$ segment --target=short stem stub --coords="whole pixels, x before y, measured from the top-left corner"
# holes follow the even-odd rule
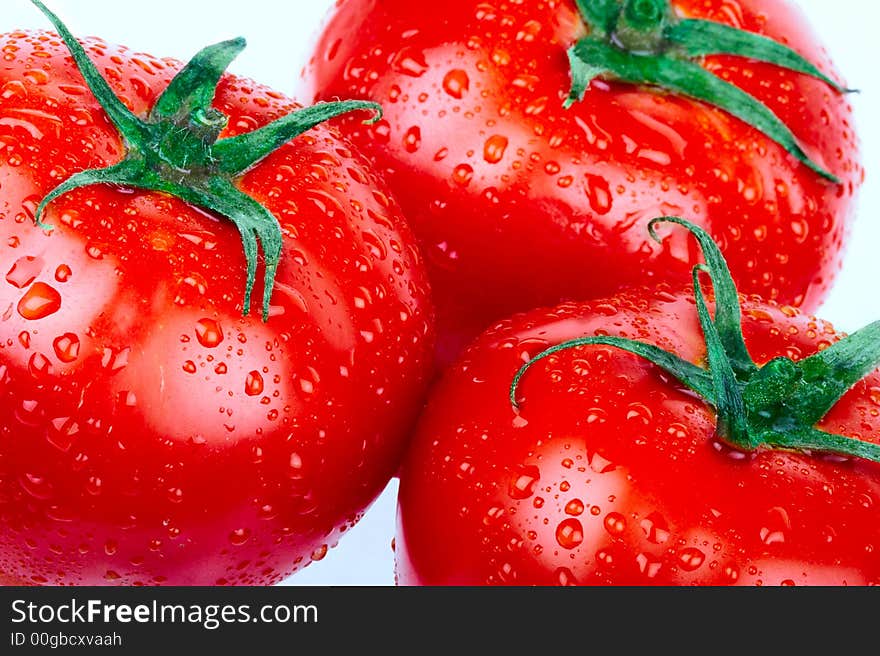
[[[572,82],[566,106],[582,100],[592,80],[599,77],[630,84],[653,86],[715,106],[747,123],[773,140],[804,165],[831,182],[840,183],[839,179],[807,154],[787,125],[759,100],[734,85],[719,78],[700,65],[701,58],[708,55],[721,54],[744,57],[768,63],[817,78],[841,94],[851,91],[839,85],[791,48],[764,36],[712,21],[678,18],[669,0],[578,0],[577,6],[591,33],[569,48]]]
[[[656,53],[663,45],[665,40],[663,34],[666,22],[670,17],[670,7],[667,0],[627,0],[620,13],[612,37],[621,48],[630,52],[639,53]]]
[[[704,230],[680,217],[664,217],[651,222],[651,235],[658,239],[654,227],[662,221],[681,225],[697,237],[707,262],[694,270],[694,290],[698,313],[706,344],[708,366],[704,368],[684,360],[653,345],[623,338],[600,336],[579,338],[553,347],[535,357],[517,372],[508,391],[514,411],[521,411],[518,396],[525,375],[535,364],[564,350],[599,345],[612,346],[644,358],[676,378],[715,408],[720,438],[738,450],[749,452],[763,448],[816,451],[880,462],[880,445],[819,430],[816,426],[843,396],[863,378],[880,367],[880,322],[874,323],[808,358],[797,362],[781,356],[760,367],[752,361],[745,346],[739,317],[741,310],[729,270],[716,245]],[[702,291],[698,274],[703,271],[708,273],[715,291],[715,314],[711,316]]]
[[[241,237],[246,261],[246,286],[244,291],[243,314],[248,315],[256,275],[259,252],[262,248],[265,271],[262,310],[263,321],[268,320],[271,294],[281,255],[282,233],[277,218],[265,207],[239,190],[234,181],[274,151],[304,132],[327,120],[351,111],[362,110],[372,112],[374,122],[383,113],[379,104],[363,101],[325,103],[295,111],[250,133],[223,139],[219,138],[227,123],[227,116],[212,106],[217,86],[227,67],[245,47],[244,39],[233,39],[204,48],[175,76],[145,118],[134,115],[114,93],[78,41],[56,15],[39,0],[32,0],[55,27],[71,54],[87,85],[123,139],[127,150],[123,161],[103,169],[89,170],[75,174],[48,194],[37,207],[35,221],[39,227],[48,228],[41,220],[45,209],[56,198],[76,188],[97,184],[112,184],[171,194],[187,202],[225,217],[235,225]]]

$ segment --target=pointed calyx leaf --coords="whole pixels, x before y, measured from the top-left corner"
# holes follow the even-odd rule
[[[36,225],[46,230],[51,230],[52,226],[43,223],[41,219],[47,206],[57,198],[78,188],[100,184],[109,184],[123,186],[133,186],[135,181],[139,180],[143,177],[144,162],[133,159],[126,159],[117,164],[106,168],[86,170],[73,175],[43,198],[35,211]]]
[[[247,266],[247,280],[252,281],[256,277],[257,245],[261,246],[264,256],[264,286],[262,304],[262,316],[264,321],[268,319],[271,295],[282,248],[282,233],[277,219],[264,207],[255,200],[240,191],[226,178],[219,176],[213,176],[195,185],[188,185],[171,192],[190,203],[228,217],[235,225],[239,232],[243,245]],[[250,307],[253,285],[249,284],[245,290],[244,307]]]
[[[247,170],[279,147],[293,138],[314,127],[337,116],[356,110],[372,111],[375,115],[367,123],[372,123],[382,119],[382,107],[374,102],[352,100],[319,104],[296,111],[252,132],[218,141],[215,145],[213,151],[217,159],[219,171],[230,174],[239,174]]]
[[[602,336],[587,336],[562,343],[539,354],[519,369],[511,383],[509,399],[515,411],[520,411],[519,390],[523,387],[525,374],[538,362],[568,349],[604,345],[638,355],[669,373],[698,394],[716,410],[719,437],[735,448],[748,451],[764,448],[792,449],[868,459],[880,463],[880,445],[822,431],[816,426],[843,396],[865,377],[880,367],[880,322],[871,325],[798,363],[782,355],[759,367],[750,357],[743,338],[740,303],[727,265],[717,246],[703,229],[679,217],[662,217],[650,222],[650,234],[656,239],[656,225],[662,222],[677,224],[687,229],[698,240],[706,263],[695,267],[692,273],[697,314],[706,344],[706,368],[701,367],[653,345],[626,338]],[[700,272],[708,273],[714,291],[715,311],[713,316],[703,292]]]
[[[667,39],[685,52],[689,57],[698,57],[721,54],[738,56],[768,63],[814,77],[824,82],[839,93],[851,93],[855,91],[841,86],[823,73],[813,64],[791,48],[764,36],[712,21],[687,19],[671,26],[666,33]]]
[[[572,85],[568,97],[564,103],[564,108],[569,109],[574,103],[582,100],[592,80],[610,71],[606,68],[587,63],[576,51],[576,47],[573,47],[568,50],[568,54],[572,75]]]
[[[197,53],[175,77],[161,95],[150,112],[149,119],[153,121],[164,119],[187,118],[195,111],[200,109],[205,110],[209,108],[213,101],[217,86],[223,74],[231,63],[246,48],[246,42],[242,37],[210,45]]]
[[[708,369],[714,385],[715,406],[718,418],[718,432],[733,443],[749,443],[744,399],[728,356],[725,350],[715,322],[710,314],[702,289],[699,276],[702,271],[711,273],[710,267],[696,266],[692,273],[697,312],[706,347]]]
[[[49,19],[68,48],[79,70],[93,94],[99,102],[113,124],[128,143],[137,143],[145,137],[146,127],[124,104],[116,95],[86,53],[83,47],[56,15],[49,10],[40,0],[32,0],[33,4]]]
[[[757,98],[711,73],[698,63],[702,57],[714,54],[733,55],[768,63],[819,79],[840,94],[849,92],[820,71],[817,67],[788,46],[758,34],[710,21],[678,18],[668,0],[578,0],[577,6],[591,33],[569,48],[572,80],[571,90],[565,104],[566,108],[583,98],[592,80],[599,77],[629,84],[653,86],[715,106],[757,129],[814,172],[831,182],[841,183],[837,177],[809,157],[788,126]]]
[[[803,377],[798,381],[800,395],[810,401],[796,410],[805,423],[813,424],[821,420],[843,396],[857,383],[877,368],[880,357],[880,322],[875,322],[798,364]]]
[[[714,404],[715,392],[716,388],[709,372],[681,358],[654,345],[612,336],[590,336],[569,341],[546,350],[533,358],[518,371],[514,378],[509,391],[509,399],[513,408],[518,409],[517,391],[521,380],[530,368],[540,361],[571,348],[590,346],[608,346],[617,348],[639,356],[661,368],[669,373],[703,398]]]
[[[719,247],[704,230],[691,231],[698,242],[706,262],[706,267],[711,277],[716,303],[714,322],[721,343],[736,376],[742,379],[747,379],[754,374],[757,369],[749,354],[743,338],[741,319],[742,312],[738,292]],[[690,229],[690,223],[678,217],[662,217],[650,221],[648,227],[649,233],[654,240],[661,244],[661,239],[657,232],[657,225],[664,223],[672,223]]]
[[[815,428],[806,428],[773,435],[775,439],[771,444],[776,447],[809,452],[829,453],[865,459],[874,462],[880,462],[880,445],[826,432]]]
[[[112,184],[165,193],[227,218],[238,229],[245,257],[246,285],[243,294],[243,314],[248,314],[255,281],[260,249],[264,260],[263,320],[268,320],[270,298],[281,256],[282,234],[277,218],[265,207],[238,189],[236,179],[250,168],[295,137],[327,120],[351,111],[364,110],[372,112],[377,120],[381,115],[381,107],[374,103],[359,101],[323,103],[293,112],[250,133],[224,139],[219,138],[227,123],[227,116],[212,106],[218,85],[227,67],[245,47],[244,38],[232,39],[203,48],[169,83],[146,117],[138,117],[117,97],[81,45],[56,15],[39,0],[31,0],[55,27],[71,54],[87,85],[123,139],[127,153],[121,161],[109,167],[76,173],[49,193],[36,210],[35,223],[45,229],[50,227],[41,222],[45,209],[52,201],[76,188],[97,184]]]

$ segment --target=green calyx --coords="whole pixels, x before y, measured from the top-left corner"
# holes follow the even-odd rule
[[[591,33],[569,48],[568,55],[571,66],[572,84],[565,106],[569,107],[583,98],[592,80],[600,77],[624,83],[650,85],[715,106],[744,121],[764,134],[813,171],[832,182],[841,183],[838,178],[810,159],[786,124],[755,97],[714,75],[699,64],[700,57],[716,54],[733,55],[769,63],[820,79],[839,93],[852,92],[837,84],[791,48],[763,36],[712,21],[678,18],[668,0],[576,0],[576,4]]]
[[[662,217],[650,222],[650,236],[659,241],[656,225],[666,222],[683,226],[695,236],[703,252],[705,263],[694,268],[693,277],[696,306],[706,346],[706,367],[698,366],[656,346],[625,338],[606,336],[592,336],[569,341],[542,352],[519,370],[510,387],[509,398],[514,410],[520,410],[517,395],[524,376],[536,363],[564,350],[589,345],[611,346],[644,358],[670,374],[714,407],[717,416],[718,436],[734,448],[747,452],[768,448],[815,451],[880,462],[880,445],[820,430],[816,426],[845,394],[863,378],[880,367],[880,322],[874,323],[806,359],[796,362],[786,357],[777,358],[759,367],[749,355],[742,333],[740,300],[727,265],[718,247],[704,230],[680,217]],[[711,315],[700,281],[700,273],[708,273],[714,291],[715,313]]]
[[[268,319],[271,295],[282,250],[282,234],[279,222],[269,210],[236,187],[235,180],[287,142],[323,122],[350,111],[363,110],[373,112],[375,122],[382,116],[381,106],[373,102],[355,101],[323,103],[294,112],[251,132],[224,139],[218,138],[227,124],[227,116],[211,106],[221,77],[231,62],[245,47],[244,38],[233,39],[204,48],[175,76],[145,119],[134,115],[114,93],[80,44],[61,21],[39,0],[31,0],[52,23],[65,43],[88,86],[123,139],[127,153],[119,163],[100,169],[88,170],[75,174],[48,194],[36,209],[36,224],[44,229],[50,229],[41,220],[44,210],[52,201],[74,189],[95,184],[110,184],[166,193],[229,219],[239,231],[246,260],[246,287],[244,292],[243,313],[248,315],[256,277],[258,248],[262,249],[265,269],[262,314],[264,322]]]

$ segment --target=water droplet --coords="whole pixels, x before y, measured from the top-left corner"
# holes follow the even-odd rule
[[[207,282],[200,274],[192,273],[177,280],[177,285],[175,293],[174,303],[181,306],[197,302],[199,298],[205,294],[207,290]]]
[[[86,252],[89,257],[96,260],[102,260],[104,256],[104,248],[103,244],[91,243],[86,246]]]
[[[31,496],[39,500],[45,500],[51,498],[52,494],[52,488],[46,478],[40,475],[29,473],[24,473],[19,478],[20,486]]]
[[[410,153],[414,153],[419,149],[421,142],[421,132],[419,126],[411,126],[404,134],[403,141],[405,150]]]
[[[114,350],[110,348],[104,348],[102,351],[102,358],[101,363],[103,367],[108,369],[112,372],[120,371],[127,366],[130,353],[130,347],[126,347],[118,350]]]
[[[508,488],[508,493],[511,498],[519,500],[526,499],[530,497],[534,494],[536,486],[540,478],[540,470],[535,466],[529,465],[519,467],[511,479]]]
[[[640,522],[640,526],[644,532],[648,541],[657,544],[663,544],[669,539],[670,533],[664,519],[657,513],[652,513]]]
[[[119,402],[121,406],[131,408],[135,407],[137,404],[137,398],[135,393],[131,391],[120,391],[118,395]]]
[[[422,52],[409,46],[405,46],[396,53],[391,62],[391,66],[398,72],[414,77],[419,77],[424,74],[428,67]]]
[[[112,556],[116,554],[118,549],[118,543],[114,540],[111,539],[106,541],[104,548],[105,553],[109,556]]]
[[[503,159],[508,143],[508,139],[501,135],[493,135],[488,138],[484,145],[484,158],[487,163],[498,163]]]
[[[61,296],[53,287],[41,282],[37,282],[31,286],[19,302],[17,308],[20,315],[27,320],[38,320],[50,316],[59,310],[61,306]]]
[[[772,531],[766,527],[762,527],[760,531],[760,537],[764,544],[769,545],[785,542],[785,537],[783,531]]]
[[[473,168],[468,164],[463,163],[455,167],[452,176],[453,181],[458,185],[464,187],[468,186],[473,177]]]
[[[556,581],[558,585],[566,587],[577,586],[578,584],[571,570],[565,567],[561,567],[556,570],[555,575]]]
[[[612,535],[619,535],[623,533],[626,527],[626,520],[624,516],[619,513],[611,512],[604,518],[604,526],[607,532]]]
[[[298,453],[294,452],[290,454],[288,477],[292,479],[298,480],[303,478],[303,461],[301,456]]]
[[[262,376],[258,371],[255,370],[248,373],[245,383],[245,393],[249,396],[256,396],[262,393],[264,388],[264,382]]]
[[[732,583],[736,582],[739,577],[739,571],[737,567],[732,565],[729,565],[724,568],[723,573],[725,577]]]
[[[28,94],[26,86],[20,80],[14,80],[4,84],[0,90],[0,97],[6,100],[14,98],[26,98]]]
[[[701,550],[694,548],[685,548],[679,555],[678,560],[681,567],[684,571],[691,572],[697,570],[705,561],[705,555]]]
[[[597,213],[601,215],[607,214],[612,208],[613,201],[608,182],[605,178],[590,174],[586,174],[585,189],[591,208]]]
[[[228,537],[230,543],[236,546],[244,545],[250,537],[251,531],[246,528],[238,528],[231,532]]]
[[[641,403],[633,403],[629,405],[626,417],[627,421],[638,421],[646,425],[653,419],[653,413],[648,407]]]
[[[263,504],[258,510],[258,515],[259,519],[264,520],[270,520],[275,518],[278,514],[276,509],[270,504]]]
[[[49,73],[42,69],[34,68],[28,70],[23,73],[23,77],[37,85],[44,85],[48,83],[50,79]]]
[[[42,408],[37,400],[25,399],[17,407],[15,413],[15,418],[24,425],[29,426],[37,426],[41,422],[42,414]]]
[[[785,535],[784,531],[791,528],[787,511],[783,508],[779,507],[774,507],[768,511],[768,520],[767,525],[763,526],[759,532],[760,538],[764,544],[769,545],[783,543],[785,542]]]
[[[505,66],[509,64],[511,60],[511,55],[506,51],[501,48],[495,48],[492,53],[491,58],[494,63],[499,66]]]
[[[465,71],[458,69],[452,69],[444,77],[442,85],[445,92],[454,98],[461,99],[467,92],[469,88],[469,78]]]
[[[573,499],[566,504],[565,509],[566,514],[574,516],[579,516],[584,512],[585,508],[584,503],[579,499]]]
[[[387,248],[383,240],[372,229],[365,229],[362,233],[362,237],[365,245],[373,256],[378,259],[383,260],[387,258],[388,254]]]
[[[312,561],[319,561],[323,559],[326,555],[328,551],[328,547],[326,544],[319,547],[313,551],[310,557]]]
[[[79,426],[72,418],[66,417],[61,417],[52,420],[49,424],[47,435],[47,440],[55,447],[64,453],[68,452],[72,445],[75,438],[79,432]]]
[[[73,333],[65,333],[54,340],[53,347],[57,358],[64,363],[73,363],[78,357],[80,349],[80,341],[77,335]]]
[[[389,142],[391,133],[391,127],[387,120],[382,119],[371,126],[370,133],[375,141],[381,144],[385,144]]]
[[[52,375],[53,369],[50,361],[44,354],[37,352],[31,355],[28,362],[28,369],[31,376],[38,379]]]
[[[583,531],[583,526],[579,520],[573,518],[568,518],[559,523],[556,529],[556,539],[560,546],[566,549],[573,549],[582,543],[584,538]]]
[[[197,367],[195,363],[191,360],[186,360],[182,366],[183,371],[187,373],[192,374],[196,373]]]
[[[42,258],[27,256],[18,259],[6,275],[7,282],[16,287],[22,289],[32,283],[40,273],[44,264]]]
[[[610,548],[601,549],[596,552],[596,556],[597,564],[601,565],[607,568],[612,566],[615,560],[613,551]]]
[[[218,323],[212,319],[204,318],[198,321],[195,329],[197,338],[200,344],[207,348],[213,348],[219,345],[223,341],[224,337],[223,331]]]
[[[640,571],[649,578],[652,578],[656,577],[662,567],[662,562],[651,555],[646,553],[641,553],[635,558]]]
[[[590,468],[597,473],[607,473],[615,470],[617,466],[602,456],[598,452],[594,452],[591,457],[589,463]]]

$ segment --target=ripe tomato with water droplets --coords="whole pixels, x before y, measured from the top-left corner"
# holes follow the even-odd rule
[[[52,201],[41,220],[54,227],[49,233],[34,225],[36,207],[51,190],[77,172],[117,163],[125,153],[123,143],[55,33],[32,31],[0,35],[6,58],[0,74],[0,244],[0,577],[6,584],[269,584],[321,558],[359,518],[395,472],[408,430],[420,404],[432,351],[432,319],[424,267],[399,210],[366,162],[333,129],[319,126],[283,146],[244,174],[237,185],[271,211],[283,229],[281,256],[266,322],[257,311],[243,317],[242,294],[247,282],[241,240],[233,224],[166,194],[105,185],[76,189]],[[90,38],[83,41],[88,54],[134,115],[145,116],[182,65]],[[280,94],[253,81],[228,75],[221,79],[213,105],[229,117],[225,137],[249,132],[298,107]]]
[[[646,221],[661,214],[683,214],[709,230],[720,243],[742,291],[814,311],[825,298],[840,267],[856,193],[863,177],[850,104],[826,83],[802,73],[742,57],[711,55],[699,61],[705,69],[756,98],[786,124],[810,157],[840,180],[837,185],[816,174],[755,128],[723,110],[669,91],[600,78],[566,110],[563,105],[572,83],[566,51],[588,32],[574,0],[417,3],[401,0],[345,0],[334,7],[305,72],[303,97],[326,99],[341,97],[368,98],[384,104],[385,119],[368,128],[349,116],[340,120],[345,132],[378,162],[424,249],[438,312],[439,361],[448,363],[471,338],[498,319],[533,307],[606,296],[628,285],[670,279],[693,254],[680,239],[653,245],[643,232]],[[704,19],[766,36],[790,47],[833,78],[834,67],[797,7],[783,0],[676,0],[672,4],[677,18]],[[587,0],[583,6],[613,6]]]
[[[716,277],[716,323],[732,355],[740,342],[736,379],[727,390],[745,409],[725,417],[709,371],[724,369],[708,352],[720,352],[704,336],[694,293],[663,285],[654,290],[632,289],[606,299],[534,310],[498,323],[471,345],[435,386],[401,470],[395,556],[397,582],[403,585],[877,585],[880,575],[880,387],[880,321],[846,338],[828,323],[755,297],[742,300],[741,333],[735,332],[732,312],[722,316],[722,293]],[[656,345],[678,362],[664,367],[620,346]],[[741,445],[733,428],[741,419],[753,442]],[[829,380],[845,382],[823,398]],[[733,308],[737,301],[727,293],[724,303]]]
[[[592,346],[560,353],[531,371],[520,387],[525,400],[519,415],[512,411],[506,395],[512,378],[526,359],[559,342],[599,331],[649,340],[697,361],[702,355],[692,299],[664,290],[641,297],[625,294],[606,300],[535,311],[500,323],[469,348],[435,388],[401,472],[395,574],[400,585],[860,585],[880,583],[880,565],[873,550],[880,544],[880,471],[874,463],[855,463],[772,450],[746,455],[715,440],[712,411],[648,363],[609,347]],[[767,360],[778,354],[806,356],[838,336],[829,325],[791,310],[754,301],[746,305],[745,337],[754,356]],[[832,429],[876,440],[880,432],[880,375],[873,374],[824,421]]]

